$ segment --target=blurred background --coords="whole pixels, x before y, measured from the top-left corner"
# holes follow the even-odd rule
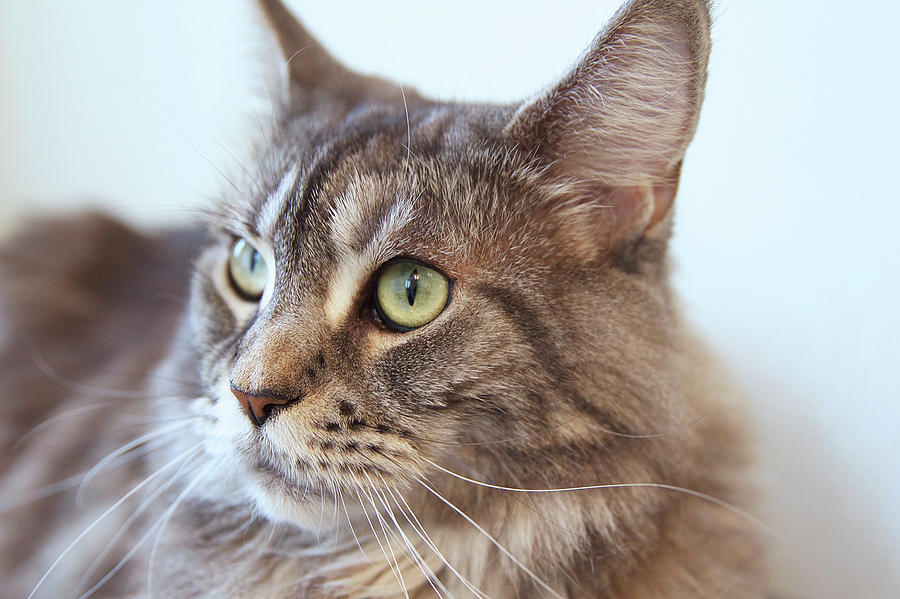
[[[708,94],[698,133],[687,157],[677,206],[676,281],[689,316],[726,360],[748,394],[758,435],[765,500],[758,513],[783,535],[773,543],[779,591],[790,597],[900,597],[900,234],[900,194],[893,180],[899,167],[900,3],[872,0],[862,13],[845,1],[722,0],[717,6]],[[0,0],[0,233],[26,214],[67,212],[97,204],[144,228],[188,221],[227,184],[224,177],[251,160],[247,140],[269,116],[280,66],[251,0],[119,1]],[[327,3],[288,2],[332,53],[358,70],[386,75],[443,99],[509,101],[527,97],[562,75],[618,6],[617,0],[491,1],[459,0],[453,3],[332,1]]]

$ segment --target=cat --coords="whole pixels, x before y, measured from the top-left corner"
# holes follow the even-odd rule
[[[225,194],[203,228],[140,234],[101,214],[34,223],[6,241],[0,253],[2,315],[0,569],[4,597],[265,597],[352,598],[423,597],[560,598],[762,597],[762,530],[742,507],[752,494],[736,395],[716,376],[717,365],[683,323],[669,285],[666,249],[681,164],[700,115],[710,46],[710,9],[706,0],[632,0],[620,10],[571,71],[547,91],[523,103],[500,106],[436,102],[385,80],[354,73],[327,54],[278,0],[258,0],[286,62],[289,77],[275,125],[258,150],[258,162],[236,192]]]

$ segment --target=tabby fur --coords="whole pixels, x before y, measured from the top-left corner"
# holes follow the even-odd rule
[[[288,85],[272,131],[258,144],[257,161],[237,190],[224,195],[206,229],[140,234],[99,215],[35,224],[7,242],[0,254],[2,313],[0,571],[5,596],[34,596],[155,597],[365,598],[414,597],[568,598],[761,597],[759,526],[737,507],[748,502],[743,435],[734,395],[716,376],[717,367],[683,323],[668,281],[667,243],[681,163],[700,114],[709,48],[709,7],[703,0],[634,0],[624,7],[561,82],[526,102],[504,106],[443,103],[339,65],[276,0],[259,0],[285,56]],[[435,265],[453,281],[452,300],[436,320],[413,332],[390,331],[372,315],[372,276],[398,255]],[[272,287],[258,304],[239,298],[229,282],[225,263],[236,238],[250,239],[277,272]],[[258,427],[244,413],[229,386],[294,400]]]

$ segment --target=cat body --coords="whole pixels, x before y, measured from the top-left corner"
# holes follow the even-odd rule
[[[207,230],[141,235],[100,216],[40,225],[7,242],[1,255],[3,319],[2,436],[4,506],[0,515],[4,596],[34,596],[213,597],[759,597],[759,527],[736,506],[745,502],[744,449],[729,390],[717,380],[713,362],[683,325],[667,280],[666,246],[680,164],[700,112],[708,51],[709,8],[700,1],[636,0],[623,9],[570,74],[548,92],[518,106],[443,104],[338,65],[276,1],[260,1],[284,52],[290,81],[278,121],[242,187],[222,201]],[[405,268],[398,306],[390,305],[390,272]],[[440,295],[426,319],[404,321],[395,314],[414,315],[432,293]]]

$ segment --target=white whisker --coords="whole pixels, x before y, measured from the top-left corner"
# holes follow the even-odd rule
[[[404,597],[409,599],[407,586],[403,577],[402,570],[398,559],[394,551],[391,539],[394,535],[389,535],[386,526],[387,522],[382,516],[377,506],[369,493],[368,494],[364,488],[363,492],[373,509],[380,527],[384,535],[385,542],[391,555],[392,560],[396,567],[396,572]],[[374,488],[369,487],[371,491],[374,492]]]
[[[189,420],[187,421],[177,422],[173,424],[151,432],[141,436],[121,446],[107,455],[99,461],[88,471],[80,485],[76,497],[76,506],[83,506],[84,495],[90,482],[111,462],[120,456],[148,442],[165,436],[186,427],[193,422]]]
[[[162,484],[144,499],[120,527],[88,567],[74,588],[79,589],[86,585],[97,568],[128,530],[131,526],[152,503],[173,485],[186,467],[191,462],[185,461],[178,468],[169,479],[169,480]]]
[[[190,457],[202,447],[203,443],[199,443],[180,454],[149,475],[119,499],[99,516],[70,543],[39,579],[26,599],[31,599],[43,583],[78,542],[83,538],[111,513],[131,497],[159,476],[170,467],[180,461]]]
[[[376,494],[394,523],[395,527],[402,537],[413,559],[425,577],[427,582],[439,597],[443,597],[446,592],[452,599],[452,596],[440,581],[434,571],[421,554],[403,530],[403,528],[394,515],[394,511],[388,503],[383,493],[376,492]],[[386,490],[393,498],[393,494],[383,476],[379,476]],[[394,503],[399,507],[395,498]],[[369,478],[368,473],[365,477]]]
[[[150,599],[153,596],[152,587],[152,572],[158,548],[166,527],[177,509],[193,490],[215,470],[216,463],[212,463],[207,465],[181,493],[176,498],[160,519],[155,526],[159,526],[151,550],[148,560],[147,573],[147,594]]]
[[[228,177],[222,169],[211,159],[196,146],[187,135],[178,121],[175,114],[170,113],[170,116],[174,125],[179,133],[191,149],[208,163],[210,167],[218,173],[239,195],[243,192],[240,188],[232,179]]]
[[[137,552],[143,544],[157,528],[165,516],[165,512],[145,533],[126,554],[107,574],[92,587],[77,599],[87,599],[113,577]]]
[[[4,501],[0,511],[1,515],[35,501],[46,498],[61,492],[74,488],[82,483],[89,470],[85,470],[54,483],[41,486],[24,494],[19,494],[15,501]],[[151,452],[166,446],[165,445],[155,446],[155,442],[161,439],[156,439],[149,442],[139,451],[133,451],[119,457],[108,464],[106,472],[118,467],[128,464],[147,455]]]
[[[81,414],[104,408],[109,408],[109,401],[94,403],[68,410],[49,418],[37,425],[21,436],[17,442],[9,449],[11,453],[26,443],[37,434],[56,423]]]
[[[125,87],[147,99],[167,111],[181,134],[192,148],[205,159],[221,175],[230,183],[231,182],[215,164],[198,150],[182,130],[175,117],[182,119],[205,135],[232,159],[243,171],[247,177],[253,184],[259,193],[259,188],[258,177],[254,177],[245,166],[222,142],[206,129],[198,124],[198,123],[172,107],[134,86],[129,84],[119,78],[109,75],[115,82]],[[232,187],[238,188],[232,182]]]
[[[424,481],[420,479],[416,479],[423,487],[458,514],[473,526],[487,538],[503,553],[538,584],[552,595],[558,599],[564,599],[564,597],[557,592],[538,576],[481,526],[451,502],[445,498],[428,484]]]
[[[404,89],[402,84],[399,84],[404,107],[407,127],[407,141],[406,145],[407,153],[407,168],[411,168],[410,158],[411,154],[411,129],[408,105]]]
[[[361,496],[365,493],[360,483],[354,479],[357,487],[356,492],[359,502],[371,529],[374,537],[382,552],[388,566],[397,580],[402,585],[402,578],[399,574],[385,549],[379,536],[377,533],[363,501]],[[385,542],[389,544],[389,539],[385,535]]]
[[[402,529],[394,514],[392,509],[381,494],[376,489],[374,483],[368,473],[364,472],[366,477],[369,482],[371,492],[378,498],[380,503],[384,506],[387,515],[389,516],[407,549],[408,558],[425,576],[430,585],[434,588],[431,578],[434,577],[434,573],[418,552]]]
[[[458,571],[449,562],[438,548],[417,517],[403,496],[398,489],[397,496],[406,508],[405,510],[397,503],[398,507],[413,529],[456,577],[461,581],[463,585],[479,598],[489,599],[487,595],[479,589]],[[396,504],[397,500],[391,492],[391,494]],[[407,516],[406,509],[410,514]]]
[[[708,494],[683,487],[662,483],[639,482],[635,483],[615,483],[581,486],[557,488],[533,489],[510,487],[482,482],[451,471],[426,458],[423,459],[442,472],[464,481],[481,486],[498,490],[522,493],[547,493],[572,492],[614,488],[657,488],[686,494],[711,503],[729,511],[743,518],[757,526],[773,537],[780,538],[779,534],[767,524],[747,512],[728,502]]]
[[[368,563],[373,564],[367,553],[363,548],[356,532],[353,526],[352,520],[347,509],[340,486],[338,486],[338,495],[343,508],[343,510],[347,518],[348,525],[351,533],[360,552],[364,557]]]

